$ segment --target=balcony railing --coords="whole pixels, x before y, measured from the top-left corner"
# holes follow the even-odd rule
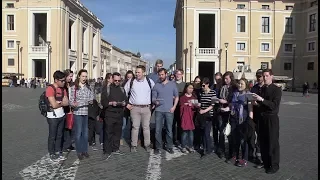
[[[71,56],[72,56],[76,57],[77,55],[76,51],[71,49],[68,50],[68,55]]]
[[[219,49],[217,48],[197,48],[196,51],[196,55],[210,55],[208,56],[215,55],[219,55]]]
[[[98,57],[96,56],[92,56],[92,60],[97,62],[98,61]]]
[[[31,53],[47,53],[48,51],[48,47],[46,46],[30,46]]]
[[[88,60],[89,58],[87,53],[82,53],[82,58]]]

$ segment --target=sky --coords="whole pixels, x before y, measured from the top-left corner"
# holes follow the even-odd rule
[[[175,61],[175,30],[173,27],[173,23],[175,8],[175,0],[81,0],[81,2],[101,20],[104,25],[102,32],[102,38],[121,49],[130,51],[134,53],[140,52],[143,59],[152,62],[159,58],[164,61],[164,66],[167,67]]]

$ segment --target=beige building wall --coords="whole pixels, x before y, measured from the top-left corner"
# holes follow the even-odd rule
[[[111,51],[112,47],[111,43],[110,43],[103,39],[101,39],[101,70],[102,74],[100,75],[105,78],[106,74],[111,71],[112,68],[118,68],[116,67],[111,67]]]
[[[317,27],[312,33],[307,31],[310,22],[308,17],[315,12],[317,21],[317,15],[318,5],[314,4],[311,6],[312,0],[293,1],[240,1],[232,0],[228,1],[218,0],[177,0],[174,21],[174,27],[176,30],[176,67],[186,70],[185,77],[186,81],[190,81],[190,71],[192,81],[195,76],[205,73],[199,69],[199,63],[204,62],[214,62],[211,75],[219,71],[223,73],[227,70],[234,71],[238,66],[245,65],[249,65],[252,72],[264,67],[272,68],[276,75],[283,75],[292,76],[293,56],[293,52],[284,52],[285,44],[296,44],[295,63],[295,72],[296,84],[300,84],[305,81],[311,83],[318,82],[317,72],[318,57],[317,46],[313,51],[309,52],[307,48],[309,42],[315,42],[315,47],[318,43]],[[215,14],[214,21],[210,24],[214,27],[215,47],[207,48],[199,48],[199,16],[203,14]],[[285,34],[286,17],[293,17],[293,26],[292,24],[293,34]],[[244,17],[245,21],[244,26],[246,31],[242,32],[237,32],[237,19],[238,15]],[[269,33],[262,33],[262,18],[269,18]],[[284,63],[291,63],[291,70],[284,70]],[[314,62],[313,70],[308,70],[307,67],[309,62]],[[241,51],[242,45],[246,46]],[[225,43],[229,46],[225,49]],[[292,6],[292,9],[287,7]]]
[[[20,41],[20,47],[19,62],[20,68],[19,72],[24,74],[23,78],[30,78],[39,75],[48,79],[51,83],[54,71],[59,70],[63,70],[69,68],[76,72],[83,68],[87,69],[89,73],[89,78],[95,78],[99,76],[100,69],[99,54],[100,49],[101,29],[103,25],[97,17],[82,4],[78,1],[70,0],[63,0],[41,1],[33,0],[23,1],[7,0],[2,2],[2,25],[2,34],[3,38],[2,43],[2,71],[7,72],[18,73],[18,51],[16,41]],[[14,23],[14,30],[9,31],[8,24],[8,15],[13,15]],[[82,27],[86,28],[85,43],[85,51],[82,53]],[[74,22],[70,30],[71,38],[71,48],[69,48],[69,20]],[[36,26],[39,22],[44,23],[41,30]],[[40,30],[42,33],[41,39],[35,37]],[[11,41],[14,41],[14,45],[11,49]],[[87,67],[83,67],[83,63],[87,63]],[[97,34],[93,39],[93,33]],[[45,15],[40,17],[39,13]],[[7,48],[9,40],[10,47]],[[47,46],[50,41],[50,47]],[[37,43],[39,40],[41,43]]]

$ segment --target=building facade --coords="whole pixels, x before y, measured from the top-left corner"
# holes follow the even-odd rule
[[[294,76],[297,84],[301,84],[305,81],[318,84],[318,46],[318,28],[317,30],[318,5],[316,0],[303,0],[299,1],[291,0],[252,1],[238,0],[177,0],[174,21],[174,27],[176,30],[176,66],[185,70],[185,77],[188,82],[197,76],[208,77],[213,81],[213,75],[217,72],[236,71],[245,65],[249,71],[254,72],[259,69],[271,68],[276,75]]]
[[[105,77],[108,72],[111,72],[111,69],[116,68],[118,67],[111,67],[111,54],[112,44],[107,41],[103,39],[101,39],[101,74],[102,72],[101,76],[104,77]]]
[[[100,76],[100,45],[102,22],[78,0],[54,0],[48,1],[30,0],[26,1],[6,0],[2,2],[2,28],[3,39],[2,42],[2,72],[19,73],[23,73],[25,78],[37,77],[42,78],[46,78],[49,82],[53,81],[52,74],[57,70],[72,69],[75,73],[83,68],[88,70],[89,78],[95,78]]]

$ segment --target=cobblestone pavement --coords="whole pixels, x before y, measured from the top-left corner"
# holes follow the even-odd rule
[[[95,180],[108,179],[123,180],[158,179],[169,180],[173,179],[198,180],[227,179],[246,180],[250,179],[269,180],[299,180],[318,180],[318,94],[311,94],[309,98],[303,98],[300,93],[284,92],[282,100],[280,116],[280,140],[281,156],[280,169],[278,173],[271,175],[266,174],[262,169],[256,169],[249,163],[248,167],[240,168],[226,163],[215,155],[211,155],[203,158],[198,154],[189,154],[183,155],[176,149],[176,153],[172,155],[162,152],[160,156],[156,156],[152,152],[149,154],[139,146],[137,153],[130,153],[127,145],[120,147],[126,154],[121,156],[114,155],[108,160],[103,159],[100,151],[89,150],[90,158],[84,160],[79,163],[74,152],[67,154],[67,160],[61,164],[53,164],[47,161],[47,144],[48,126],[46,120],[40,114],[37,106],[38,98],[44,89],[2,88],[2,114],[3,118],[2,123],[2,178],[6,180],[17,179],[39,179],[58,179]]]

